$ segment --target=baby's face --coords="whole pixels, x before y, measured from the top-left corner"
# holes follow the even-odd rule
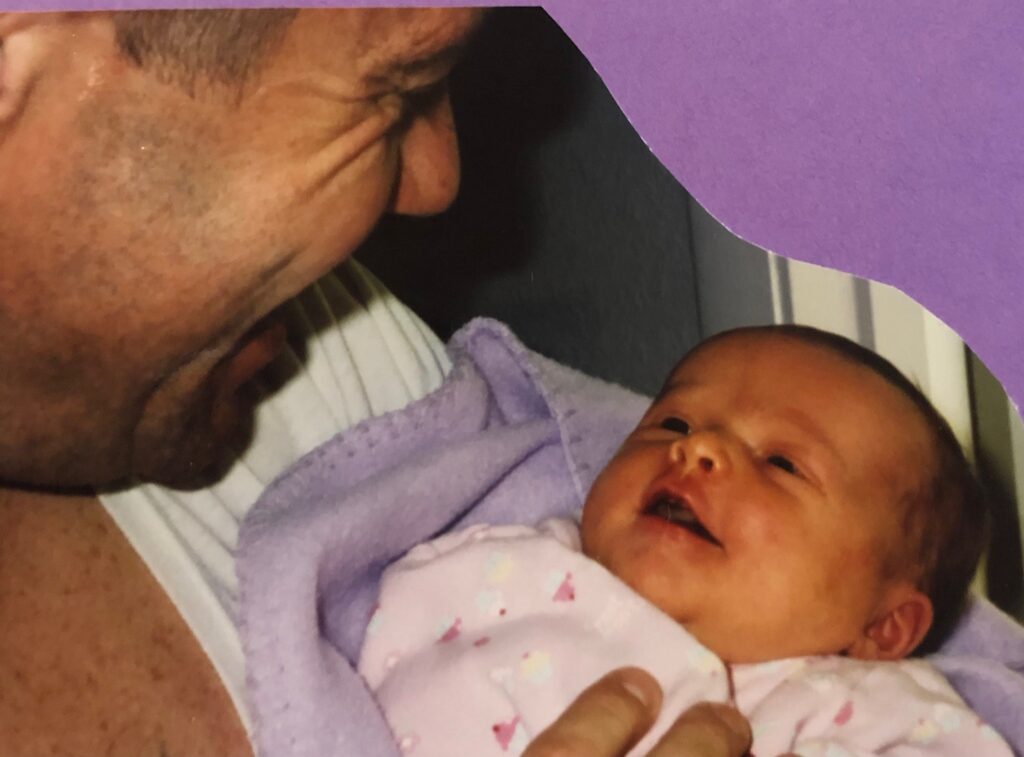
[[[582,522],[583,550],[683,625],[706,646],[731,663],[846,651],[868,624],[891,585],[882,572],[883,558],[901,543],[899,500],[920,483],[931,453],[927,428],[910,401],[875,373],[823,348],[780,335],[739,333],[702,347],[676,369],[667,387],[598,478],[587,499]]]

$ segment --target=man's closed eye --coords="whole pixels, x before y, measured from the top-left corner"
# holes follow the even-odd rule
[[[785,457],[780,455],[772,455],[767,458],[768,464],[776,467],[788,473],[795,475],[799,472],[796,466],[792,461]]]

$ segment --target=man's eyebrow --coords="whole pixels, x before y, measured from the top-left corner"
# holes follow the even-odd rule
[[[384,57],[373,65],[373,72],[369,75],[373,79],[386,80],[391,82],[435,75],[442,72],[446,75],[463,56],[477,36],[482,23],[477,22],[468,27],[460,36],[441,47],[436,49],[409,53],[405,51]]]
[[[428,54],[407,59],[398,58],[385,62],[390,74],[406,77],[412,77],[423,74],[427,74],[450,66],[460,59],[467,45],[460,43],[456,44]]]
[[[460,57],[461,49],[447,48],[424,56],[405,59],[400,58],[386,59],[374,66],[372,72],[367,74],[366,81],[374,86],[389,90],[399,89],[418,89],[428,87],[439,83],[445,79]]]

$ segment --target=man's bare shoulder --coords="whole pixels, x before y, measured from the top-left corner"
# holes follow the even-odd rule
[[[251,755],[249,743],[231,702],[209,662],[170,601],[95,498],[0,490],[0,754],[200,755]]]

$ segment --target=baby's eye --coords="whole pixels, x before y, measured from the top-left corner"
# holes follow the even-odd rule
[[[685,420],[675,417],[669,417],[662,420],[660,424],[660,428],[685,435],[689,434],[690,428],[689,424]]]
[[[797,474],[797,468],[795,464],[786,457],[778,455],[772,455],[767,458],[768,464],[776,467],[788,473],[793,474]]]

